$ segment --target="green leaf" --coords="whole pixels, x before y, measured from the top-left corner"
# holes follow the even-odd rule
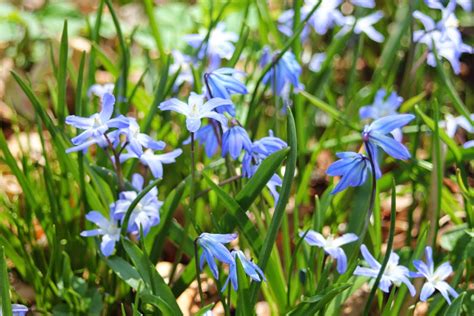
[[[127,284],[132,288],[136,290],[144,287],[139,285],[144,283],[140,278],[140,276],[136,269],[132,266],[125,260],[118,256],[113,256],[105,259],[109,267]]]
[[[352,284],[343,283],[345,284],[336,284],[331,286],[327,288],[321,293],[314,296],[304,298],[301,303],[287,314],[289,316],[300,316],[315,315],[320,309],[324,307],[335,297],[340,293],[349,288]]]
[[[166,315],[182,315],[182,314],[176,302],[176,299],[170,289],[165,283],[162,277],[158,273],[156,269],[145,254],[134,244],[130,240],[122,238],[122,243],[125,250],[131,259],[136,269],[140,275],[146,287],[150,290],[154,297],[153,300],[154,304]]]
[[[67,110],[66,96],[67,80],[66,76],[67,76],[68,50],[68,26],[67,21],[65,19],[63,29],[60,46],[59,63],[57,78],[58,89],[57,102],[58,110],[57,108],[58,118],[61,126],[64,124],[65,114]]]
[[[2,245],[0,248],[0,305],[2,314],[6,316],[12,316],[12,309],[10,300],[9,287],[9,279],[5,255],[5,250]]]
[[[462,307],[463,300],[466,294],[466,292],[463,292],[452,302],[446,310],[444,314],[446,316],[454,316],[461,315]]]

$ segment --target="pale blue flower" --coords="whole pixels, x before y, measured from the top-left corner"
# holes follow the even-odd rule
[[[163,141],[157,141],[153,139],[148,135],[140,132],[140,127],[137,122],[135,118],[128,118],[129,125],[125,128],[120,129],[120,133],[126,135],[126,140],[128,144],[127,148],[132,151],[138,155],[141,155],[143,152],[143,148],[147,149],[158,150],[163,150],[166,145]]]
[[[95,84],[90,87],[87,92],[87,96],[90,97],[94,95],[100,98],[101,98],[106,94],[113,94],[114,89],[115,85],[112,83],[107,83],[102,85],[100,84]]]
[[[73,115],[67,116],[65,121],[66,123],[84,131],[77,136],[71,139],[71,141],[76,147],[92,140],[92,143],[100,143],[103,139],[103,137],[110,128],[124,128],[128,126],[128,121],[123,115],[116,118],[111,118],[114,110],[115,99],[113,95],[106,93],[102,99],[102,110],[98,113],[96,113],[89,117],[82,117]]]
[[[464,10],[469,12],[472,11],[472,4],[473,4],[472,0],[460,0],[454,1],[452,0],[448,1],[442,0],[444,1],[438,0],[427,0],[423,1],[425,2],[427,6],[433,9],[443,9],[445,8],[444,3],[448,2],[448,7],[451,6],[453,11],[456,3],[461,6]]]
[[[313,55],[309,63],[308,67],[311,71],[315,72],[319,72],[321,69],[321,67],[324,62],[326,58],[326,53],[317,53]]]
[[[211,30],[207,43],[202,44],[206,36],[204,33],[198,34],[191,34],[184,37],[185,41],[191,46],[198,49],[201,46],[198,56],[202,60],[207,53],[210,63],[209,68],[214,69],[218,68],[222,59],[230,60],[235,49],[234,43],[238,41],[238,35],[233,32],[229,32],[225,30],[225,26],[222,22],[217,24],[215,28]]]
[[[469,140],[471,141],[468,141],[463,144],[463,148],[467,149],[468,148],[473,148],[474,146],[474,140]]]
[[[155,186],[142,198],[133,210],[130,216],[128,226],[128,232],[139,236],[141,226],[143,230],[143,235],[146,236],[152,227],[159,224],[160,218],[159,211],[164,202],[157,200],[158,191]],[[132,185],[138,191],[126,191],[120,192],[119,198],[115,203],[114,219],[122,221],[128,209],[139,193],[139,192],[143,190],[144,180],[140,174],[134,174],[132,177]]]
[[[224,245],[236,239],[239,236],[235,233],[231,234],[220,234],[202,233],[197,240],[197,244],[204,250],[200,258],[200,269],[203,270],[204,264],[206,261],[212,273],[215,278],[218,279],[219,273],[215,260],[216,259],[221,262],[230,265],[234,263],[234,259],[230,252]]]
[[[179,73],[174,83],[174,88],[175,90],[179,87],[184,83],[188,83],[193,86],[194,80],[191,67],[193,63],[192,57],[184,54],[178,50],[172,50],[171,53],[173,57],[173,64],[171,64],[169,69],[171,74],[175,74],[179,69]]]
[[[385,268],[378,286],[384,293],[389,293],[392,284],[398,287],[403,283],[406,285],[412,297],[416,294],[415,288],[409,280],[409,272],[408,268],[399,264],[399,256],[393,252],[390,255],[389,260]],[[363,276],[376,279],[381,269],[381,264],[372,256],[365,245],[361,245],[361,252],[369,267],[356,267],[353,275]]]
[[[96,145],[102,148],[108,148],[112,143],[112,147],[115,148],[120,144],[120,135],[119,130],[115,130],[94,138],[90,138],[90,139],[76,146],[71,147],[66,149],[66,153],[76,152],[79,151],[83,151],[83,153],[86,153],[89,147],[93,145]]]
[[[415,116],[411,114],[400,114],[396,115],[392,115],[381,118],[374,121],[369,125],[366,125],[362,133],[362,138],[365,145],[369,147],[372,158],[377,157],[375,153],[377,146],[382,148],[386,153],[395,158],[405,160],[410,158],[411,156],[407,148],[399,142],[391,137],[386,135],[390,133],[395,129],[403,127],[415,118]]]
[[[229,281],[230,281],[234,290],[237,291],[238,289],[237,258],[241,263],[245,273],[253,280],[257,282],[266,281],[266,279],[263,272],[258,265],[257,265],[251,260],[247,259],[244,253],[240,250],[232,250],[231,253],[234,259],[234,262],[230,264],[229,271],[229,275],[222,289],[224,291],[228,285]]]
[[[447,8],[442,8],[442,18],[440,21],[436,22],[430,17],[418,11],[413,11],[413,17],[419,20],[424,25],[424,30],[418,30],[413,33],[413,38],[414,42],[421,43],[427,46],[429,50],[427,61],[428,65],[436,68],[436,59],[432,49],[436,49],[438,55],[448,60],[453,68],[454,73],[458,74],[460,71],[460,56],[464,53],[472,53],[473,51],[472,47],[463,43],[460,31],[458,29],[458,21],[453,11],[454,7],[451,3]],[[435,47],[432,46],[434,42]]]
[[[449,262],[442,263],[435,271],[434,266],[432,248],[428,246],[425,249],[425,253],[426,263],[420,260],[414,260],[413,264],[418,271],[410,273],[413,278],[424,277],[428,281],[423,285],[420,296],[420,300],[425,302],[437,289],[449,304],[452,304],[449,295],[455,298],[458,297],[458,293],[446,282],[444,280],[449,277],[453,270]]]
[[[331,193],[334,194],[344,190],[348,187],[354,187],[362,185],[366,182],[368,174],[372,172],[369,158],[362,154],[351,152],[340,152],[335,155],[340,159],[330,165],[326,172],[329,176],[338,176],[342,177]],[[376,177],[377,179],[381,177],[381,171],[376,163],[376,159],[374,159],[374,164],[376,171]]]
[[[289,51],[286,51],[276,64],[273,65],[263,78],[263,83],[271,86],[272,90],[279,96],[281,96],[285,86],[288,85],[293,85],[297,89],[303,89],[303,85],[300,84],[299,79],[302,72],[302,68],[298,63],[293,53]],[[269,63],[273,63],[273,59],[279,54],[276,52],[272,55],[267,47],[265,47],[260,64],[263,68]]]
[[[222,142],[222,156],[224,157],[228,154],[235,160],[241,155],[242,150],[251,151],[252,143],[245,129],[240,126],[236,125],[226,130],[223,135]]]
[[[347,258],[345,253],[341,246],[358,240],[358,236],[352,233],[348,233],[341,236],[342,237],[335,238],[332,235],[325,239],[324,236],[317,232],[313,230],[309,230],[306,234],[304,238],[305,242],[312,246],[323,248],[325,252],[335,260],[337,261],[337,271],[342,275],[347,269]],[[300,237],[304,236],[305,232],[300,232],[299,235]]]
[[[227,120],[225,116],[214,111],[217,107],[232,104],[232,101],[219,98],[213,98],[204,103],[204,96],[193,93],[192,92],[188,99],[188,103],[185,103],[175,98],[162,102],[159,107],[163,111],[171,110],[186,116],[186,122],[187,128],[192,134],[198,131],[201,125],[201,119],[208,118],[216,120],[223,126],[227,126]]]
[[[386,116],[398,114],[397,111],[403,101],[403,98],[399,96],[396,92],[392,92],[386,99],[386,91],[383,89],[379,89],[376,94],[374,101],[371,105],[367,105],[360,108],[359,113],[361,119],[378,119]],[[396,140],[400,142],[402,141],[402,133],[401,129],[394,129],[391,133]]]
[[[474,126],[468,121],[466,117],[462,116],[455,117],[448,113],[445,117],[445,121],[443,121],[439,122],[439,126],[444,128],[446,129],[446,133],[450,138],[454,137],[458,128],[460,127],[462,128],[469,133],[474,133]],[[471,120],[474,120],[474,114],[470,115]]]
[[[352,0],[350,1],[353,5],[362,7],[367,8],[375,8],[375,0]]]
[[[170,164],[176,162],[176,158],[182,154],[182,149],[176,149],[170,152],[163,154],[155,154],[152,149],[147,149],[140,155],[132,151],[129,151],[120,155],[120,162],[122,163],[127,160],[133,158],[138,158],[140,162],[144,165],[149,167],[152,174],[155,178],[163,178],[163,164]]]
[[[350,16],[344,17],[344,24],[340,31],[338,32],[337,36],[341,36],[348,33],[353,29],[355,34],[365,33],[368,37],[374,41],[381,43],[384,41],[384,36],[372,26],[383,18],[383,13],[380,11],[376,11],[376,12],[361,18],[356,19],[354,16]]]
[[[118,226],[118,221],[114,219],[114,208],[112,203],[110,210],[110,219],[106,219],[102,214],[96,211],[92,211],[86,214],[86,219],[95,224],[100,228],[97,229],[89,230],[81,232],[80,236],[87,237],[98,236],[102,236],[100,248],[104,256],[110,256],[113,252],[115,248],[115,244],[120,240],[120,229]]]

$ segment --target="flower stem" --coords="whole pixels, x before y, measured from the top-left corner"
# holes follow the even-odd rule
[[[119,152],[116,151],[111,141],[107,135],[108,134],[104,134],[104,136],[109,146],[113,153],[114,157],[114,166],[116,173],[118,181],[118,192],[120,192],[124,191],[124,182],[121,164],[120,163],[120,153],[122,150]]]
[[[198,283],[198,287],[200,298],[200,306],[203,307],[204,305],[204,297],[200,275],[199,258],[198,260],[199,255],[198,250],[198,243],[197,245],[198,238],[196,238],[194,242],[195,265],[196,274],[196,278]]]
[[[369,162],[371,167],[372,181],[372,188],[369,203],[369,205],[364,226],[359,237],[362,243],[367,231],[370,220],[371,215],[372,215],[375,203],[375,197],[377,190],[377,183],[376,172],[375,168],[374,159],[378,159],[377,158],[373,156],[373,154],[370,149],[369,145],[366,141],[364,144],[367,152]]]

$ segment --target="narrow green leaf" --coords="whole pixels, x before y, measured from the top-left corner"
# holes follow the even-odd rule
[[[154,12],[153,4],[153,0],[144,0],[144,3],[145,11],[147,15],[155,43],[158,50],[160,56],[164,56],[165,54],[164,46],[163,45]]]
[[[162,277],[158,273],[154,265],[149,260],[147,256],[134,244],[129,240],[122,238],[122,243],[125,250],[131,259],[135,267],[145,284],[156,299],[155,303],[158,308],[167,315],[182,315],[182,314],[176,302],[176,299],[170,289],[165,283]]]
[[[466,294],[466,292],[463,292],[452,302],[446,310],[444,314],[446,316],[456,316],[461,315],[462,310],[462,306],[464,298]]]
[[[60,46],[59,63],[57,78],[58,89],[57,102],[58,109],[57,107],[58,118],[61,126],[63,126],[66,113],[67,113],[66,93],[67,85],[67,73],[68,51],[68,25],[65,19],[63,29]]]
[[[6,316],[12,316],[12,309],[10,300],[9,287],[9,279],[5,255],[5,250],[3,246],[0,246],[0,305],[2,314]]]
[[[136,290],[143,286],[143,282],[140,277],[140,275],[134,267],[130,265],[127,261],[118,256],[113,256],[105,259],[108,265],[127,285]]]

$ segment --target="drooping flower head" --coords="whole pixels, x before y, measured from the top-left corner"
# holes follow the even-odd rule
[[[362,138],[367,148],[365,149],[372,155],[372,159],[375,161],[377,147],[381,148],[389,155],[397,159],[405,160],[410,158],[411,156],[407,148],[401,143],[389,136],[386,135],[390,133],[395,129],[403,127],[415,118],[415,116],[411,114],[400,114],[396,115],[392,115],[381,118],[374,121],[369,125],[366,125],[362,133]]]
[[[98,229],[88,230],[81,232],[82,237],[102,236],[102,239],[100,247],[101,251],[104,256],[110,256],[113,252],[115,248],[115,244],[120,240],[120,229],[118,226],[118,221],[114,219],[114,208],[112,203],[110,210],[110,219],[106,219],[102,214],[96,211],[92,211],[86,214],[86,219],[91,222],[92,222],[98,226]]]
[[[216,259],[221,262],[229,265],[234,264],[234,259],[230,252],[224,245],[236,239],[239,236],[235,233],[231,234],[220,234],[202,233],[197,240],[197,244],[204,250],[200,258],[200,269],[203,270],[204,264],[206,261],[212,273],[215,278],[218,279],[219,273],[215,260]]]
[[[222,289],[223,292],[228,285],[229,281],[230,281],[234,290],[237,291],[238,289],[237,260],[241,263],[245,273],[253,280],[257,282],[266,281],[266,279],[263,272],[258,265],[257,265],[251,260],[247,259],[244,253],[240,250],[232,250],[231,254],[234,258],[234,263],[230,265],[229,270],[229,275]]]
[[[362,154],[353,152],[340,152],[335,155],[340,159],[330,165],[326,172],[329,176],[338,176],[342,177],[341,179],[331,193],[334,194],[344,190],[348,187],[354,187],[362,185],[366,182],[368,174],[372,172],[371,165],[368,157]],[[374,159],[374,165],[377,179],[381,177],[381,172]]]
[[[158,191],[156,187],[154,187],[144,196],[133,210],[130,217],[127,231],[139,237],[141,226],[143,230],[143,235],[146,236],[152,227],[159,224],[160,218],[159,211],[164,202],[157,200]],[[132,177],[132,185],[138,191],[126,191],[120,192],[119,198],[115,203],[115,208],[114,217],[116,220],[123,221],[124,217],[130,206],[144,186],[144,178],[139,174],[134,174]]]
[[[263,83],[270,86],[273,92],[280,96],[284,95],[282,93],[286,85],[293,85],[297,89],[303,89],[303,87],[298,80],[302,72],[302,68],[298,63],[293,53],[287,50],[283,55],[270,69],[263,78]],[[278,52],[271,54],[269,49],[266,46],[260,63],[261,67],[265,67],[269,63],[274,63],[274,60],[278,54]]]
[[[432,248],[428,246],[425,249],[425,255],[426,263],[420,260],[414,260],[413,263],[418,272],[411,272],[411,277],[417,278],[422,277],[426,278],[426,282],[423,286],[420,296],[420,300],[425,302],[437,289],[449,304],[451,304],[450,295],[455,298],[458,297],[458,293],[444,280],[449,277],[453,270],[449,262],[442,263],[435,271],[434,266]]]
[[[165,101],[160,104],[159,109],[163,111],[171,110],[186,116],[186,122],[187,128],[192,134],[198,131],[201,125],[201,120],[204,118],[210,118],[216,120],[223,126],[227,126],[227,120],[225,116],[214,111],[218,107],[231,104],[233,103],[229,100],[218,98],[214,98],[204,103],[204,96],[193,93],[192,92],[188,99],[188,103],[185,103],[175,98]]]
[[[214,69],[218,68],[222,58],[229,60],[232,56],[235,49],[234,43],[238,41],[238,35],[233,32],[229,32],[225,30],[225,26],[222,22],[217,24],[215,28],[210,33],[207,43],[203,43],[206,37],[204,33],[200,34],[194,34],[186,35],[185,39],[189,45],[195,48],[201,48],[198,54],[199,59],[202,59],[207,53],[210,63],[209,68]]]
[[[216,133],[219,133],[217,123],[213,124],[209,123],[202,127],[196,132],[195,137],[200,145],[204,146],[206,154],[209,158],[216,154],[219,147],[219,140]],[[188,144],[192,141],[190,137],[182,144]]]
[[[400,286],[402,282],[406,285],[412,297],[416,294],[415,288],[408,278],[409,276],[409,272],[408,268],[399,264],[399,256],[393,252],[390,255],[389,260],[382,275],[382,277],[378,286],[384,293],[389,293],[391,285]],[[381,268],[381,264],[372,256],[365,245],[361,245],[361,252],[369,267],[356,267],[353,275],[364,276],[371,278],[377,278]]]
[[[245,129],[240,126],[236,124],[225,131],[223,135],[222,142],[222,156],[224,157],[228,154],[235,160],[241,155],[242,150],[251,151],[252,143]]]
[[[100,143],[105,139],[103,137],[110,128],[124,128],[128,126],[128,121],[123,115],[116,118],[112,118],[115,101],[115,97],[111,94],[105,93],[102,99],[102,110],[98,113],[93,114],[89,117],[82,117],[74,115],[67,116],[65,121],[66,123],[84,131],[77,136],[71,139],[71,142],[76,146],[80,146],[87,142],[91,144]]]
[[[347,269],[347,258],[345,253],[341,246],[358,240],[358,236],[352,233],[348,233],[341,236],[342,237],[335,238],[332,236],[327,237],[329,238],[324,238],[324,236],[317,232],[311,230],[307,232],[304,238],[305,242],[312,246],[323,248],[325,252],[335,260],[337,261],[337,270],[340,274],[344,273]],[[304,232],[300,232],[299,236],[302,237],[304,236]]]
[[[163,178],[163,164],[170,164],[176,162],[176,158],[182,154],[182,149],[176,149],[170,152],[163,154],[155,154],[152,149],[147,149],[140,154],[136,153],[133,151],[129,151],[120,155],[120,162],[122,163],[127,160],[133,158],[138,158],[140,162],[144,165],[149,167],[152,174],[155,178]]]

